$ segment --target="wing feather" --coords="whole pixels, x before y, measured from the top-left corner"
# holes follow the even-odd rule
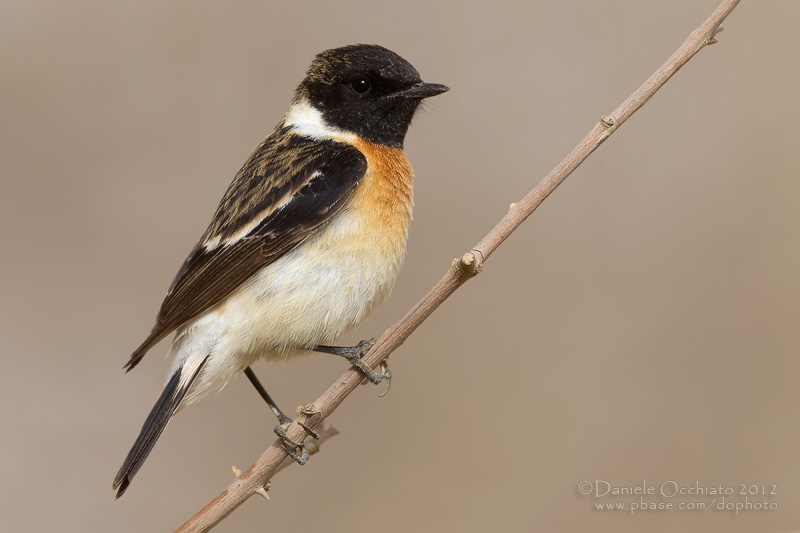
[[[183,264],[172,283],[163,302],[154,327],[148,337],[132,355],[125,367],[128,371],[138,363],[148,350],[177,328],[220,302],[253,275],[299,245],[339,211],[365,174],[367,166],[366,159],[356,148],[342,142],[314,140],[294,133],[282,124],[257,148],[239,172],[224,196],[208,229]]]

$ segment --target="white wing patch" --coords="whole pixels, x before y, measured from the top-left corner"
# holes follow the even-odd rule
[[[248,224],[235,234],[223,241],[218,235],[204,244],[204,248],[209,251],[214,249],[220,245],[229,246],[241,240],[251,233],[267,217],[274,213],[279,211],[287,205],[288,205],[294,195],[286,195],[277,205],[271,206],[260,213]],[[323,175],[322,171],[316,170],[312,174],[309,180],[310,181]]]

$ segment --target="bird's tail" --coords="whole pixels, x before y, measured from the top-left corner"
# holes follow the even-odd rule
[[[199,364],[191,365],[185,364],[174,373],[167,383],[165,388],[147,418],[136,441],[128,454],[113,483],[113,488],[118,491],[116,497],[119,498],[127,489],[131,481],[146,459],[171,418],[181,403],[189,389],[208,359],[207,355],[201,361],[198,357]]]

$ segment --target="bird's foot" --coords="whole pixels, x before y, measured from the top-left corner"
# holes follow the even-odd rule
[[[288,427],[294,422],[287,417],[279,421],[282,423],[274,428],[275,434],[284,441],[282,447],[286,453],[300,465],[304,465],[307,461],[309,457],[309,453],[305,448],[303,442],[296,442],[290,439],[287,434]],[[296,423],[305,430],[307,434],[315,439],[319,439],[319,434],[307,425],[301,422]]]
[[[383,360],[380,364],[380,372],[375,372],[364,363],[362,357],[368,353],[376,343],[376,339],[372,339],[362,341],[355,346],[349,347],[326,346],[320,345],[313,348],[314,351],[333,354],[345,358],[355,367],[373,384],[378,384],[385,379],[387,383],[386,389],[379,396],[385,396],[389,389],[391,384],[392,373],[387,362]]]

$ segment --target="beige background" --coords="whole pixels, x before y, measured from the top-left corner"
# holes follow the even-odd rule
[[[572,148],[602,115],[611,111],[667,58],[719,1],[445,2],[38,2],[0,2],[0,227],[2,232],[0,417],[1,502],[4,531],[169,531],[198,510],[231,480],[231,464],[244,468],[274,439],[272,415],[243,378],[175,418],[123,500],[115,501],[110,483],[166,379],[165,342],[128,376],[120,368],[147,332],[172,275],[203,230],[235,171],[281,116],[315,52],[354,42],[381,43],[411,60],[426,80],[450,85],[451,92],[432,101],[410,130],[406,148],[417,172],[416,209],[406,264],[390,302],[344,342],[377,336],[420,298],[456,256],[467,250]],[[396,382],[386,399],[373,387],[361,387],[331,419],[342,432],[304,468],[293,467],[275,478],[271,504],[254,497],[222,524],[217,531],[695,531],[774,532],[800,529],[798,312],[800,291],[798,118],[798,1],[745,2],[730,16],[719,44],[701,53],[558,190],[488,262],[484,274],[460,290],[391,357]],[[733,487],[738,494],[740,484],[776,485],[776,511],[654,511],[636,514],[593,510],[595,502],[639,501],[635,498],[593,498],[577,492],[582,480],[606,480],[618,486],[677,484]],[[346,369],[344,362],[322,355],[284,367],[258,369],[264,383],[286,409],[311,401]],[[711,502],[715,496],[684,496],[653,502]]]

